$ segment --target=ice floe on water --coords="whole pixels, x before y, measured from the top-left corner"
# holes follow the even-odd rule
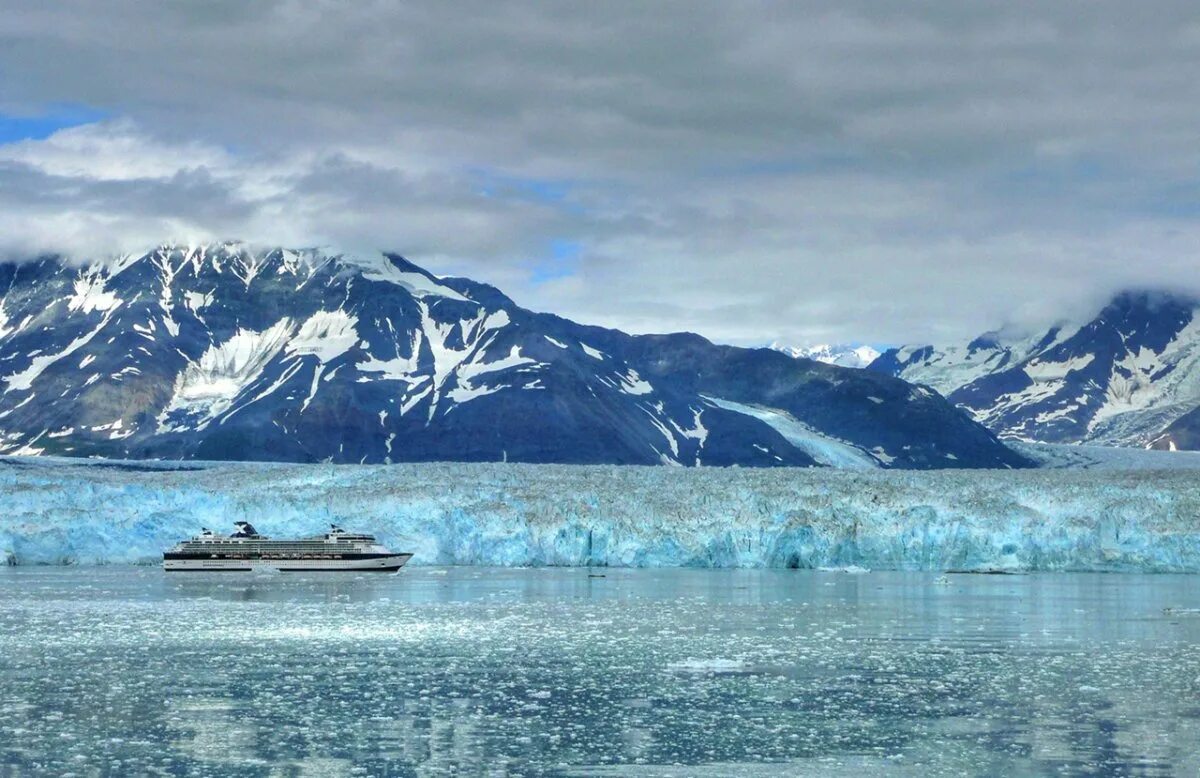
[[[722,658],[704,659],[690,658],[685,660],[668,664],[667,670],[678,673],[699,673],[706,674],[729,673],[740,673],[747,672],[751,666],[740,660]]]
[[[1197,775],[1200,618],[1179,618],[1163,609],[1194,610],[1200,602],[1200,576],[1092,575],[950,576],[951,586],[930,586],[937,574],[874,571],[869,575],[806,575],[784,570],[610,569],[603,580],[574,569],[411,568],[396,576],[176,576],[152,568],[108,567],[0,569],[0,775],[161,775],[262,776],[617,775],[730,776]]]
[[[378,535],[387,545],[415,553],[413,565],[433,565],[835,568],[847,573],[892,569],[991,572],[1050,570],[1200,571],[1200,482],[1188,471],[1058,470],[941,472],[554,466],[442,463],[372,466],[114,462],[0,458],[0,560],[18,564],[153,563],[168,545],[205,527],[223,529],[245,519],[273,537],[321,533],[331,521]]]

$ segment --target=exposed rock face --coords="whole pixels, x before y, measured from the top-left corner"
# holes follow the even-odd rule
[[[1150,292],[1127,292],[1116,296],[1090,322],[1059,324],[1029,338],[1010,338],[991,332],[963,346],[943,347],[924,346],[887,350],[869,369],[934,387],[1002,437],[1045,442],[1084,442],[1108,445],[1200,448],[1196,433],[1200,417],[1200,303],[1188,297]]]
[[[229,243],[203,246],[165,246],[145,255],[81,267],[50,258],[0,266],[0,452],[131,458],[361,462],[372,463],[433,460],[706,465],[802,465],[843,463],[912,468],[1021,466],[1027,462],[935,393],[883,375],[792,359],[778,352],[718,346],[692,334],[637,337],[527,311],[490,286],[463,279],[437,278],[397,256],[357,258],[314,251],[264,250]]]

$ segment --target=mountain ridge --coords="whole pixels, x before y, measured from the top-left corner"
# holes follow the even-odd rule
[[[870,345],[830,344],[822,344],[806,347],[789,346],[779,341],[774,341],[767,347],[795,358],[803,358],[844,367],[865,368],[880,356],[880,352]]]
[[[68,263],[53,257],[0,265],[0,453],[140,458],[360,462],[455,460],[628,464],[799,466],[844,462],[883,467],[1019,467],[1029,463],[933,392],[890,377],[795,360],[773,351],[719,346],[691,333],[635,336],[521,308],[497,288],[465,278],[437,277],[395,253],[369,257],[222,242],[207,244],[164,244],[153,251],[108,262]]]
[[[1092,319],[1059,323],[1017,339],[993,331],[961,345],[901,347],[885,351],[868,369],[933,387],[1002,437],[1031,441],[1167,448],[1200,448],[1200,306],[1200,298],[1190,294],[1154,289],[1130,289],[1116,293]]]

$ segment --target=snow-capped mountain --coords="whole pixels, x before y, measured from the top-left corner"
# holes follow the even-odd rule
[[[880,356],[880,352],[869,345],[840,345],[822,344],[809,347],[799,347],[791,346],[775,341],[768,347],[795,358],[809,359],[827,364],[853,368],[865,368]]]
[[[1200,305],[1200,301],[1178,295],[1154,292],[1124,292],[1114,297],[1094,318],[1087,322],[1059,323],[1031,337],[1016,337],[1001,332],[989,333],[963,345],[937,348],[930,346],[891,349],[874,362],[869,369],[933,387],[1001,436],[1036,441],[1175,448],[1200,448]]]
[[[396,255],[359,258],[310,250],[257,250],[235,242],[200,246],[167,245],[147,254],[79,267],[52,257],[0,266],[0,453],[146,458],[366,462],[442,460],[711,465],[842,465],[928,468],[1018,466],[1027,462],[932,391],[886,376],[791,359],[771,350],[719,346],[691,333],[636,337],[522,309],[493,287],[463,279],[435,277]]]

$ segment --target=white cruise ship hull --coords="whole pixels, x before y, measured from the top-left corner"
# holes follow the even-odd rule
[[[392,555],[360,559],[253,559],[219,558],[165,559],[163,565],[164,571],[192,572],[249,571],[274,570],[285,572],[396,572],[408,562],[412,554],[403,553]]]

